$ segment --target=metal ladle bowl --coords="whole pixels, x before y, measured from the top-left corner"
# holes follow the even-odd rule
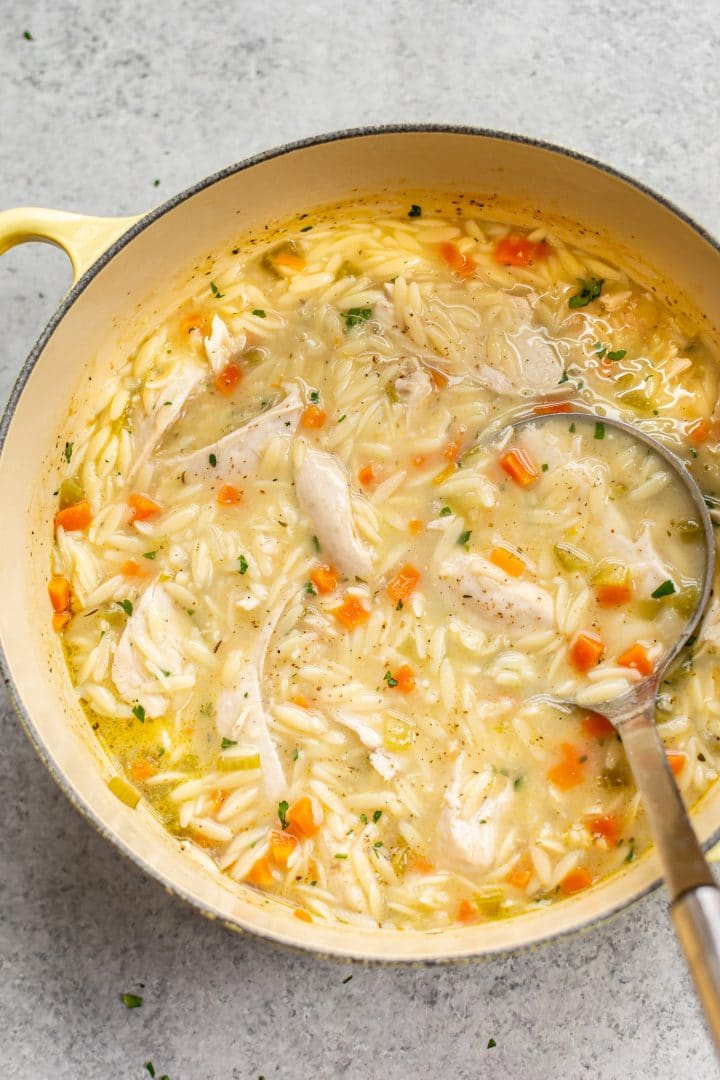
[[[656,694],[663,675],[699,627],[712,596],[715,561],[715,545],[712,521],[702,493],[683,461],[654,438],[624,422],[584,411],[531,415],[509,425],[516,431],[531,424],[538,426],[561,422],[602,424],[617,429],[636,442],[644,444],[669,466],[692,502],[702,527],[705,546],[704,573],[698,603],[674,646],[668,650],[652,672],[620,696],[592,706],[593,710],[606,717],[617,729],[637,787],[641,795],[670,896],[672,918],[717,1048],[720,1053],[720,893],[698,842],[659,737],[654,719]],[[579,707],[579,702],[540,694],[540,699],[559,708]]]

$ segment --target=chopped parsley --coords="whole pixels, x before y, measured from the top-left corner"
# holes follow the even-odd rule
[[[256,308],[258,309],[253,309],[252,314],[259,318],[266,318],[266,313],[264,309]]]
[[[661,583],[651,594],[652,599],[659,599],[674,594],[676,590],[673,581],[668,579]]]
[[[318,539],[316,535],[312,535],[311,542],[316,551],[319,552],[320,550],[320,544]]]
[[[317,591],[313,585],[312,581],[307,581],[304,586],[304,590],[308,595],[315,596],[317,595]]]
[[[496,1040],[492,1038],[490,1038],[487,1044],[487,1048],[495,1048],[497,1045]]]
[[[398,685],[398,680],[394,678],[389,670],[388,670],[383,677],[389,687],[394,687]]]
[[[245,556],[241,555],[238,560],[239,566],[239,571],[240,575],[244,575],[247,571],[249,565]]]
[[[144,1067],[152,1078],[156,1077],[155,1076],[155,1069],[153,1064],[150,1060],[144,1063]]]
[[[350,974],[346,978],[342,980],[342,984],[344,985],[348,983],[352,980],[353,976],[354,975]]]
[[[209,463],[214,469],[217,465],[217,458],[215,454],[210,452],[209,456],[208,461],[209,459]]]
[[[549,464],[545,463],[544,462],[541,466],[541,470],[546,473],[549,469]]]
[[[237,741],[230,739],[226,737],[223,737],[221,743],[221,749],[227,749],[237,745]]]
[[[156,179],[158,178],[154,179],[153,184],[154,187],[159,187],[160,183],[160,179]]]
[[[408,213],[408,217],[413,218],[422,216],[422,207],[417,204],[412,204]]]
[[[144,723],[146,717],[146,713],[145,708],[140,704],[138,704],[133,707],[132,712],[135,717],[142,723]]]
[[[368,824],[368,818],[366,814],[362,813],[359,816],[360,820],[364,826]]]
[[[124,993],[120,995],[120,999],[127,1009],[134,1009],[142,1006],[143,1002],[142,996],[137,995],[130,993]]]
[[[580,290],[571,297],[568,302],[568,306],[573,309],[586,307],[590,302],[600,296],[605,279],[591,277],[587,280],[583,279],[578,279],[581,286]]]
[[[376,810],[373,814],[373,822],[377,824],[377,823],[380,819],[382,816],[382,810]]]
[[[154,550],[143,553],[142,557],[149,560],[154,560],[157,554],[157,550]]]
[[[619,361],[623,359],[626,355],[626,350],[621,349],[621,350],[612,351],[607,353],[608,359],[612,361]]]
[[[319,401],[319,391],[315,390],[312,390],[309,396],[310,403],[317,404]]]
[[[128,598],[118,602],[118,604],[124,611],[128,616],[132,616],[133,612],[133,606],[132,602]]]
[[[601,342],[595,342],[595,349],[597,356],[601,359],[604,357],[607,351],[607,347],[603,346]]]
[[[631,844],[630,848],[627,855],[624,860],[625,863],[630,863],[634,860],[635,856],[635,847]]]
[[[299,230],[302,232],[304,232],[312,230],[313,226],[311,225],[306,225]]]
[[[300,755],[299,749],[297,747],[293,749],[293,754],[292,756],[294,761],[296,761],[299,759]]]
[[[357,325],[366,321],[372,316],[372,308],[368,307],[353,307],[344,312],[341,312],[341,316],[345,321],[347,331]]]
[[[466,530],[459,535],[457,540],[457,544],[463,546],[467,544],[472,534],[472,530]]]
[[[29,31],[25,30],[23,33],[23,39],[27,41],[33,41],[34,39],[32,35]]]
[[[596,440],[600,440],[604,439],[605,433],[605,427],[604,423],[600,422],[596,422],[595,427],[594,437]]]
[[[576,431],[576,426],[574,422],[570,424],[569,428],[569,432],[571,433],[575,433]]]
[[[562,375],[558,381],[558,385],[562,384],[568,381],[569,377],[567,371],[563,371]]]
[[[396,607],[396,611],[399,611],[403,610],[404,605],[402,600],[398,600]]]
[[[522,786],[524,782],[524,775],[518,775],[513,781],[513,786],[515,790],[519,790]]]
[[[214,298],[217,299],[223,298],[225,294],[224,294],[219,291],[218,287],[214,281],[211,281],[210,284],[211,291]]]
[[[334,857],[339,860],[346,860],[348,857],[347,853],[336,853]]]
[[[448,516],[452,515],[452,511],[450,507],[446,505],[442,507],[439,513],[441,517]]]
[[[346,418],[346,415],[348,414],[343,414],[337,421],[338,424],[343,422]]]
[[[288,828],[287,814],[289,807],[287,800],[282,800],[278,805],[278,816],[282,829],[284,830]]]
[[[73,450],[73,442],[65,442],[64,455],[67,462],[69,463],[71,459]]]

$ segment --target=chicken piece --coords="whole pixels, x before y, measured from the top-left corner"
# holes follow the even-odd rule
[[[121,636],[112,665],[112,678],[120,694],[127,702],[140,704],[150,718],[161,716],[169,706],[171,692],[164,692],[159,680],[164,671],[174,675],[191,675],[194,682],[194,666],[186,660],[182,644],[189,638],[199,642],[199,636],[190,618],[175,605],[161,583],[153,582],[138,600]]]
[[[500,331],[502,366],[492,365],[481,361],[475,368],[478,380],[485,386],[501,394],[515,396],[529,396],[554,389],[558,384],[563,372],[563,367],[559,356],[540,328],[534,322],[532,307],[524,297],[511,297],[515,325],[511,329]]]
[[[353,731],[358,737],[363,745],[370,750],[369,757],[370,762],[377,772],[386,780],[392,779],[398,770],[399,765],[394,755],[390,755],[383,748],[383,736],[376,731],[364,718],[358,717],[351,713],[337,710],[333,713],[333,718],[339,723]]]
[[[241,352],[245,345],[245,337],[233,339],[226,324],[218,315],[213,315],[211,327],[211,334],[203,340],[211,371],[215,374],[221,371],[234,356]]]
[[[484,628],[504,635],[512,640],[539,629],[551,628],[555,623],[553,600],[546,590],[529,582],[513,578],[481,556],[459,552],[447,558],[440,566],[439,575],[445,592],[452,598],[454,613],[473,617],[481,622]]]
[[[411,411],[432,395],[433,387],[431,377],[425,368],[414,358],[408,358],[402,362],[399,373],[394,379],[392,383],[394,390],[399,402]]]
[[[353,515],[349,483],[345,470],[335,456],[325,452],[311,449],[305,440],[297,439],[295,445],[294,466],[296,494],[302,510],[310,518],[325,558],[349,577],[369,578],[372,570],[371,552],[357,535]]]
[[[627,563],[636,586],[640,591],[648,595],[654,591],[661,583],[673,576],[654,547],[650,533],[651,526],[646,522],[633,540],[626,535],[627,524],[612,503],[608,503],[604,509],[602,536],[605,550],[609,556],[615,556]]]
[[[182,471],[187,481],[208,480],[214,477],[221,477],[226,482],[240,482],[255,473],[268,443],[275,438],[289,438],[295,432],[303,406],[294,386],[284,401],[214,442],[194,451],[168,459],[167,466]],[[210,464],[211,454],[215,460],[215,465]]]
[[[257,637],[253,651],[243,663],[232,688],[224,689],[219,693],[216,704],[216,726],[221,736],[235,740],[242,739],[243,743],[255,748],[260,757],[264,788],[269,799],[276,800],[287,790],[287,784],[277,750],[270,734],[268,715],[264,707],[261,688],[266,655],[273,634],[292,593],[288,589],[279,599],[269,613],[265,623]]]
[[[445,805],[438,822],[438,844],[444,864],[462,871],[472,870],[481,873],[488,871],[495,863],[500,840],[499,831],[513,794],[513,788],[510,780],[500,775],[487,775],[485,789],[487,793],[475,808],[476,798],[466,798],[462,788],[468,784],[462,778],[465,755],[461,753],[455,763],[452,780],[445,795]]]
[[[128,479],[131,484],[141,467],[160,442],[165,432],[177,418],[194,390],[203,379],[205,374],[203,370],[194,363],[187,363],[178,369],[170,380],[158,393],[154,406],[148,414],[136,422],[134,430],[134,456],[128,472]]]

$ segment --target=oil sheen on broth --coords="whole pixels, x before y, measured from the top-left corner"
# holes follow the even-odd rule
[[[195,858],[285,901],[306,921],[336,920],[391,929],[439,927],[505,917],[578,893],[641,855],[650,841],[617,734],[594,709],[652,671],[696,605],[703,560],[702,533],[685,495],[659,457],[601,422],[604,415],[630,420],[686,458],[712,506],[719,491],[716,433],[717,368],[707,345],[617,264],[562,241],[548,228],[522,229],[479,217],[470,203],[417,196],[405,203],[352,205],[300,217],[265,239],[247,238],[197,269],[177,304],[105,385],[87,426],[65,433],[50,594],[74,685],[96,732],[118,765],[109,786],[130,807],[144,799]],[[699,636],[663,681],[656,716],[674,774],[690,804],[716,779],[720,710],[716,703],[718,620],[714,606]],[[547,691],[581,701],[583,708],[567,713],[532,696]],[[549,412],[556,417],[510,431],[514,418]],[[570,408],[595,412],[596,422],[565,418]]]

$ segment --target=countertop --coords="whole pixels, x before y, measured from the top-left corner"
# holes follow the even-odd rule
[[[717,3],[609,0],[597,5],[559,0],[521,5],[453,0],[348,5],[330,2],[138,3],[131,0],[42,0],[26,6],[1,0],[0,206],[36,204],[110,215],[143,211],[215,169],[284,141],[360,124],[433,121],[495,127],[556,141],[604,159],[670,197],[716,235],[720,232],[720,51]],[[13,1080],[142,1080],[147,1060],[172,1080],[476,1078],[634,1080],[704,1080],[716,1075],[712,1053],[668,921],[665,898],[660,891],[605,925],[530,953],[476,965],[416,969],[351,968],[283,951],[205,921],[127,863],[94,833],[45,774],[4,697],[0,738],[0,964],[0,1074]],[[60,252],[33,244],[0,260],[0,368],[3,396],[70,279]],[[118,998],[125,991],[143,994],[144,1006],[128,1011]]]

